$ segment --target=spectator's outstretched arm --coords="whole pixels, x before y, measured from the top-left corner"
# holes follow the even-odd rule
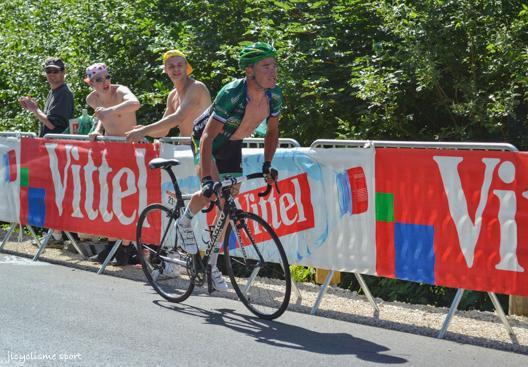
[[[180,126],[185,121],[192,119],[204,111],[200,111],[200,101],[204,91],[200,85],[195,85],[187,91],[186,95],[177,109],[173,108],[174,103],[173,99],[178,91],[174,90],[170,93],[167,102],[167,108],[162,119],[152,124],[138,127],[131,131],[127,132],[127,141],[136,142],[142,140],[145,136],[156,137],[166,136],[172,128]]]

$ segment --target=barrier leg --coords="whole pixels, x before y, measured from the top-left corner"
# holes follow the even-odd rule
[[[33,261],[37,261],[39,257],[46,247],[52,235],[53,230],[51,229],[49,229],[47,233],[39,243],[39,247],[36,254],[34,255],[33,260]]]
[[[330,270],[325,280],[324,284],[323,284],[315,302],[313,306],[311,311],[311,315],[315,315],[326,292],[328,286],[334,274],[334,270]]]
[[[300,291],[295,282],[292,279],[291,284],[292,282],[292,287],[296,296],[296,300],[295,304],[298,305],[300,305],[302,301],[302,296]]]
[[[85,259],[86,259],[86,257],[82,251],[80,249],[78,244],[73,237],[70,232],[65,231],[64,233],[65,233],[67,237],[70,241],[78,253]]]
[[[34,230],[31,225],[26,225],[26,226],[31,234],[34,240],[38,243],[40,242],[37,235],[36,234]]]
[[[369,289],[369,288],[362,277],[361,274],[355,273],[354,274],[360,285],[360,286],[368,300],[374,309],[375,317],[378,317],[380,311]]]
[[[442,327],[437,337],[441,339],[444,338],[445,334],[453,316],[457,309],[461,299],[464,292],[464,289],[459,288],[461,289],[458,289],[453,300],[448,313],[445,319]]]
[[[3,239],[0,245],[0,250],[2,250],[2,249],[5,244],[9,239],[11,236],[13,231],[17,224],[16,223],[12,223],[6,234]]]
[[[19,224],[18,243],[19,242],[20,244],[23,240],[23,228],[22,224]]]
[[[117,251],[122,242],[122,240],[117,240],[119,241],[116,241],[110,252],[104,261],[97,273],[99,275],[103,273],[106,267],[113,257]]]
[[[495,308],[495,310],[498,316],[502,322],[511,339],[514,344],[518,344],[518,341],[514,332],[512,328],[507,319],[502,307],[499,302],[495,294],[491,292],[487,292]]]

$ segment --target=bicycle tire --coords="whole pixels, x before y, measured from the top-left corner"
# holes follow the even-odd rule
[[[177,303],[186,300],[191,294],[194,288],[196,275],[193,270],[197,255],[190,255],[184,252],[172,249],[175,244],[174,219],[172,210],[161,204],[156,203],[148,206],[142,211],[138,220],[136,234],[138,256],[144,273],[150,285],[154,288],[156,292],[168,301]],[[162,258],[169,255],[170,250],[170,257],[178,257],[187,263],[186,267],[170,263]],[[160,225],[163,230],[160,237],[156,230]]]
[[[282,315],[288,306],[291,292],[291,276],[288,261],[282,245],[278,237],[269,224],[260,217],[252,213],[243,212],[239,215],[237,224],[230,220],[225,236],[223,247],[226,267],[233,287],[242,303],[253,313],[260,318],[269,320],[274,319]],[[259,263],[255,258],[259,258],[258,251],[265,262],[258,267]],[[234,228],[239,234],[232,236]]]

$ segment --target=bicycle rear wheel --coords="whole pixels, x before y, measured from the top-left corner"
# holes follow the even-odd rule
[[[279,239],[269,224],[253,213],[244,212],[240,214],[237,223],[231,222],[226,231],[224,243],[224,256],[227,270],[232,284],[239,298],[250,311],[259,317],[265,319],[274,319],[280,316],[286,309],[289,302],[291,290],[291,279],[288,261],[285,252]]]
[[[151,204],[143,210],[138,220],[136,236],[137,241],[138,257],[148,281],[158,294],[167,300],[173,302],[182,302],[190,296],[193,290],[196,277],[194,263],[197,255],[190,255],[179,250],[175,250],[176,239],[174,225],[175,218],[172,210],[160,204]],[[178,261],[178,264],[170,261]]]

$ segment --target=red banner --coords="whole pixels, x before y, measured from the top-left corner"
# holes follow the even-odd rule
[[[279,237],[309,229],[314,227],[314,210],[310,198],[310,188],[306,172],[278,181],[279,195],[274,188],[267,197],[263,198],[259,197],[258,194],[265,191],[265,186],[245,192],[241,192],[236,199],[242,209],[256,214],[269,223]],[[272,239],[254,222],[251,223],[257,227],[251,228],[255,241],[258,243]],[[213,225],[216,211],[212,211],[207,214],[207,221],[209,226]]]
[[[528,154],[486,151],[427,150],[421,149],[387,149],[376,149],[376,220],[377,242],[377,273],[380,275],[452,287],[521,295],[528,295]]]
[[[135,240],[137,219],[142,209],[148,204],[161,201],[159,169],[153,171],[148,168],[148,162],[159,155],[158,145],[148,144],[136,144],[35,139],[23,139],[21,146],[21,207],[20,216],[21,222],[41,227],[52,228],[131,240]]]

